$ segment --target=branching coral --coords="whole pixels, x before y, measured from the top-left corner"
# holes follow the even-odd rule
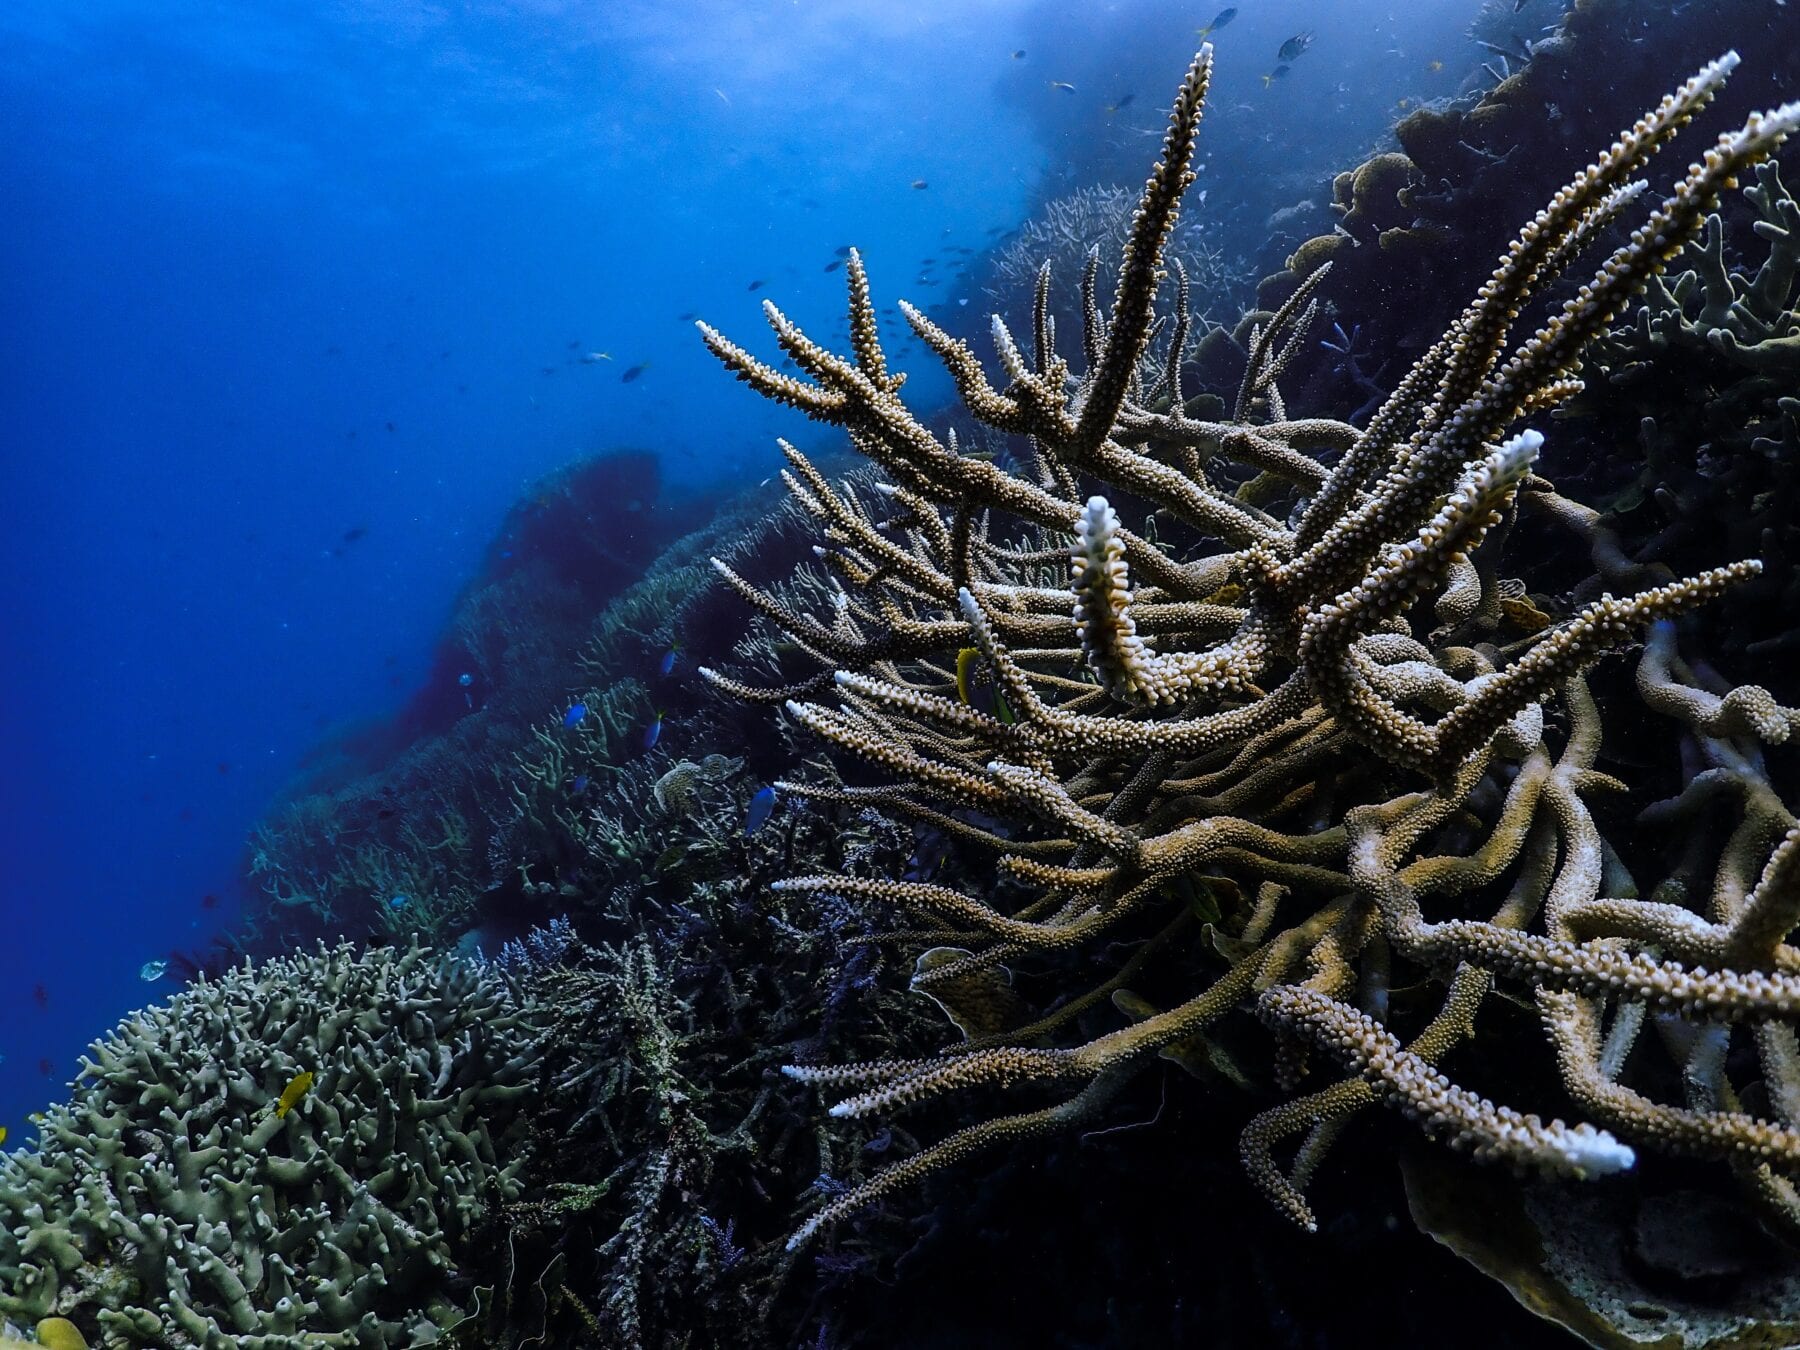
[[[846,1141],[839,1157],[820,1157],[806,1112],[781,1091],[777,1065],[797,1053],[881,1054],[927,1040],[932,1027],[922,1004],[877,987],[886,959],[877,948],[850,940],[866,935],[863,919],[823,896],[794,894],[772,905],[751,903],[796,849],[851,876],[897,868],[910,835],[879,817],[847,828],[789,803],[782,821],[746,838],[726,782],[681,782],[730,767],[691,764],[667,774],[661,791],[683,814],[656,823],[659,845],[692,857],[703,849],[731,850],[711,868],[689,861],[611,891],[606,914],[589,926],[624,935],[614,942],[571,946],[524,974],[545,1026],[548,1090],[541,1116],[543,1190],[502,1212],[507,1246],[529,1276],[559,1261],[568,1284],[587,1291],[597,1344],[612,1347],[689,1344],[794,1345],[811,1290],[792,1278],[796,1261],[782,1250],[790,1204],[822,1170],[853,1182],[865,1174],[864,1138]],[[568,1319],[543,1323],[531,1307],[521,1324],[546,1335]],[[551,949],[547,934],[528,941],[519,954]]]
[[[1623,554],[1656,565],[1682,565],[1705,549],[1724,547],[1758,552],[1766,574],[1729,599],[1719,645],[1734,658],[1764,662],[1762,669],[1792,671],[1800,642],[1789,618],[1800,595],[1800,533],[1794,526],[1800,427],[1800,206],[1771,162],[1759,165],[1742,193],[1726,200],[1678,264],[1686,269],[1650,282],[1638,307],[1587,359],[1598,377],[1572,411],[1572,429],[1594,441],[1633,436],[1644,450],[1625,481],[1596,464],[1594,496],[1608,510],[1604,524]]]
[[[1521,505],[1606,555],[1592,515],[1531,470],[1543,436],[1520,426],[1573,396],[1583,351],[1702,229],[1720,194],[1800,125],[1800,104],[1761,114],[1719,138],[1590,277],[1515,340],[1521,317],[1640,196],[1636,175],[1711,99],[1738,59],[1715,60],[1638,121],[1526,225],[1475,298],[1376,410],[1368,425],[1288,415],[1277,382],[1329,269],[1315,269],[1255,335],[1231,420],[1195,421],[1180,398],[1185,304],[1166,341],[1154,308],[1213,64],[1204,48],[1185,78],[1121,256],[1110,310],[1084,285],[1081,377],[1059,350],[1043,269],[1025,343],[996,315],[997,383],[969,348],[905,305],[914,332],[950,371],[969,416],[1022,444],[1019,475],[933,435],[900,401],[859,256],[848,257],[851,354],[826,351],[770,302],[763,312],[797,375],[779,372],[703,323],[702,338],[729,370],[766,396],[843,430],[885,476],[874,494],[836,486],[787,444],[786,486],[826,533],[821,559],[837,586],[821,618],[718,564],[732,586],[824,668],[820,678],[774,690],[714,674],[726,692],[782,702],[797,725],[890,781],[833,788],[829,797],[921,820],[997,857],[983,894],[936,882],[813,875],[778,888],[894,905],[919,918],[898,940],[963,951],[921,969],[913,986],[931,992],[1015,964],[1092,971],[1049,1011],[930,1058],[790,1067],[791,1076],[847,1092],[832,1114],[858,1118],[985,1086],[1050,1093],[1048,1105],[969,1125],[822,1206],[795,1235],[795,1244],[907,1183],[979,1152],[1089,1119],[1154,1054],[1182,1058],[1230,1016],[1253,1010],[1275,1033],[1282,1080],[1296,1076],[1308,1045],[1328,1050],[1353,1076],[1259,1116],[1244,1134],[1244,1161],[1281,1210],[1311,1227],[1303,1185],[1353,1113],[1385,1100],[1474,1155],[1581,1177],[1630,1168],[1640,1147],[1726,1160],[1771,1215],[1800,1232],[1793,1021],[1800,1016],[1800,955],[1784,941],[1794,916],[1794,820],[1771,787],[1757,739],[1783,740],[1794,715],[1764,690],[1716,691],[1680,662],[1672,622],[1757,573],[1751,558],[1676,581],[1662,575],[1558,617],[1517,607],[1523,587],[1500,573],[1502,546]],[[1590,803],[1633,787],[1597,767],[1603,720],[1585,672],[1658,626],[1642,676],[1649,703],[1713,762],[1713,776],[1663,812],[1740,813],[1708,863],[1709,825],[1646,900],[1630,873],[1660,859],[1603,839]],[[1483,1003],[1502,985],[1538,1008],[1565,1096],[1590,1122],[1545,1122],[1453,1083],[1437,1065],[1480,1029]],[[1718,1019],[1745,1028],[1767,1089],[1752,1112],[1711,1036],[1664,1037],[1690,1091],[1680,1106],[1651,1098],[1621,1071],[1647,1006],[1697,1030]],[[1194,934],[1207,983],[1158,1005],[1134,992]],[[1192,900],[1207,879],[1257,902],[1227,913]],[[1495,646],[1496,623],[1525,613],[1521,640]],[[1284,1174],[1274,1148],[1305,1135],[1296,1164]],[[1135,1019],[1105,1030],[1109,1000]]]
[[[1097,270],[1119,257],[1134,221],[1135,195],[1122,187],[1089,186],[1048,202],[991,256],[991,272],[983,290],[998,309],[1005,310],[1030,301],[1040,269],[1048,262],[1060,274],[1081,275],[1090,264]],[[1197,309],[1218,310],[1237,298],[1233,293],[1247,290],[1247,264],[1229,263],[1209,241],[1200,223],[1183,222],[1165,247],[1165,258],[1171,267],[1178,266],[1198,300]],[[1074,330],[1079,331],[1081,310],[1070,308],[1057,317],[1075,319]]]
[[[44,1113],[39,1147],[0,1158],[0,1314],[32,1321],[52,1312],[69,1316],[100,1346],[164,1348],[390,1346],[426,1344],[461,1315],[444,1300],[445,1282],[472,1253],[469,1235],[484,1209],[519,1194],[521,1110],[539,1050],[522,1008],[502,979],[424,952],[339,948],[238,969],[130,1017],[86,1059],[71,1101]],[[289,1080],[305,1072],[308,1087],[291,1109],[275,1110]]]

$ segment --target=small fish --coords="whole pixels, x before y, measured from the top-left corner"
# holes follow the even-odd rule
[[[663,713],[659,709],[646,727],[643,736],[643,748],[647,750],[654,749],[660,737],[663,724]]]
[[[458,680],[459,686],[466,689],[472,685],[473,681],[473,676],[469,673],[465,672],[459,675]]]
[[[763,786],[752,798],[749,804],[744,832],[747,837],[756,833],[769,819],[776,803],[776,794],[773,786]]]
[[[347,544],[359,541],[368,534],[368,527],[361,525],[357,525],[345,530],[342,536],[342,542]]]
[[[590,781],[587,775],[578,775],[572,781],[570,785],[573,792],[577,794],[582,794],[586,792]]]
[[[678,643],[672,645],[663,655],[659,662],[658,670],[661,676],[666,677],[673,673],[680,648]]]
[[[388,421],[384,424],[387,432],[392,433],[397,433],[397,424],[392,421]]]
[[[576,702],[569,707],[562,719],[562,725],[564,729],[572,729],[579,725],[587,715],[588,709],[584,703]]]
[[[1227,25],[1237,16],[1238,11],[1236,7],[1229,7],[1222,10],[1208,25],[1196,30],[1198,36],[1203,39],[1207,38],[1213,33]]]
[[[697,319],[698,315],[697,311],[686,311],[677,316],[677,321],[686,322],[691,322]]]
[[[836,259],[824,265],[823,271],[827,273],[836,272],[842,265],[842,259]]]
[[[599,351],[585,353],[581,359],[583,364],[594,364],[600,361],[610,361],[614,359],[611,352]]]
[[[1290,62],[1308,50],[1314,41],[1314,33],[1310,30],[1295,35],[1283,43],[1278,51],[1278,61]]]
[[[1110,114],[1116,113],[1130,106],[1135,98],[1135,93],[1127,93],[1112,104],[1107,106],[1105,111]]]
[[[720,100],[728,106],[731,106],[731,101],[722,89],[716,87],[712,90]]]
[[[168,961],[163,959],[154,959],[143,964],[139,971],[139,978],[147,983],[154,983],[162,979],[168,968]]]
[[[1411,102],[1410,98],[1404,96],[1397,100],[1396,107],[1400,110],[1404,111],[1410,106]]]
[[[388,902],[391,909],[397,910],[405,908],[409,901],[409,897],[402,893],[393,895]]]
[[[39,983],[34,986],[32,996],[35,1003],[41,1009],[47,1009],[49,1002],[49,997],[46,985]]]
[[[628,368],[621,376],[621,383],[632,383],[642,376],[649,367],[650,362],[643,362]]]
[[[765,279],[755,279],[746,286],[747,291],[753,292],[759,290],[765,283]]]
[[[1265,89],[1269,87],[1276,81],[1286,76],[1292,68],[1285,64],[1277,66],[1274,71],[1261,77]]]
[[[914,190],[926,190],[929,185],[927,180],[921,178],[912,181],[910,187]]]
[[[1021,60],[1025,59],[1027,54],[1025,49],[1018,49],[1012,52],[1012,60]]]
[[[1436,73],[1441,72],[1444,68],[1444,62],[1440,59],[1433,59],[1427,63],[1426,68],[1427,72],[1432,73]]]
[[[966,647],[959,650],[956,665],[956,686],[959,699],[965,706],[971,705],[969,677],[980,654],[980,649],[973,647]]]
[[[0,1126],[0,1146],[3,1146],[7,1137],[7,1128],[3,1126]]]
[[[1072,93],[1076,92],[1076,86],[1071,83],[1064,81],[1051,80],[1047,82],[1050,89]]]
[[[291,1079],[283,1090],[275,1106],[275,1113],[278,1118],[284,1118],[301,1100],[314,1084],[314,1074],[310,1071],[303,1071]]]

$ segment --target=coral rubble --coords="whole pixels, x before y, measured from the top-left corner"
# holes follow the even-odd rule
[[[843,1093],[831,1115],[860,1120],[983,1088],[1048,1097],[1046,1104],[968,1124],[819,1207],[794,1237],[795,1246],[909,1184],[989,1150],[1090,1120],[1155,1055],[1216,1068],[1244,1063],[1238,1021],[1253,1013],[1273,1035],[1266,1077],[1285,1090],[1332,1064],[1350,1072],[1251,1121],[1240,1149],[1254,1181],[1284,1215],[1312,1227],[1306,1184],[1355,1115],[1384,1102],[1451,1147],[1548,1175],[1585,1179],[1633,1171],[1649,1153],[1722,1163],[1766,1223],[1800,1236],[1799,953],[1784,940],[1800,911],[1800,835],[1764,760],[1800,717],[1758,686],[1730,686],[1683,650],[1679,622],[1760,570],[1755,559],[1724,559],[1684,580],[1615,566],[1594,514],[1535,471],[1541,418],[1579,393],[1578,363],[1646,285],[1701,234],[1722,193],[1800,126],[1800,104],[1753,116],[1719,138],[1616,248],[1600,247],[1644,195],[1635,177],[1716,95],[1738,58],[1715,60],[1639,120],[1528,222],[1470,304],[1376,408],[1366,425],[1290,414],[1279,383],[1330,273],[1314,267],[1257,326],[1229,419],[1201,420],[1183,386],[1187,303],[1161,321],[1154,310],[1212,67],[1208,48],[1188,72],[1122,254],[1110,311],[1085,287],[1077,378],[1051,316],[1052,271],[1040,271],[1026,342],[995,317],[998,386],[968,347],[907,306],[911,327],[953,375],[968,415],[1014,443],[1017,473],[931,433],[900,401],[859,257],[848,260],[851,355],[826,351],[769,302],[764,314],[798,376],[772,368],[705,324],[702,337],[728,369],[768,397],[845,431],[883,480],[839,487],[789,445],[787,487],[825,531],[818,558],[833,582],[822,616],[720,564],[736,589],[822,668],[779,688],[713,673],[725,692],[784,705],[789,719],[859,767],[857,782],[783,789],[910,819],[994,860],[964,883],[819,873],[781,881],[778,891],[841,897],[914,916],[890,941],[933,949],[912,984],[953,1007],[1017,967],[1063,987],[1048,1005],[966,1027],[965,1044],[924,1058],[790,1065],[789,1076]],[[1600,768],[1610,717],[1589,687],[1600,660],[1645,638],[1637,691],[1666,731],[1656,752]],[[1529,584],[1540,566],[1566,566],[1571,541],[1612,593],[1545,611]],[[1493,1102],[1439,1067],[1455,1060],[1490,1086],[1582,1117],[1573,1125]],[[1554,305],[1546,295],[1592,249],[1606,254],[1591,279]],[[1555,541],[1539,557],[1508,545],[1526,524]],[[1624,829],[1623,802],[1683,830]],[[1531,1007],[1540,1035],[1519,1035],[1497,1004]]]
[[[103,1347],[258,1347],[397,1346],[430,1343],[464,1315],[450,1300],[480,1215],[519,1194],[524,1105],[540,1051],[524,1010],[504,980],[424,951],[340,947],[239,968],[134,1015],[94,1046],[67,1105],[52,1106],[40,1120],[40,1145],[0,1159],[0,1316],[28,1322],[57,1313]],[[291,1110],[275,1111],[284,1085],[305,1072],[314,1078]]]

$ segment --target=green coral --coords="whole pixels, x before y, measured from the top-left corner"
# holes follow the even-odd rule
[[[0,1158],[0,1317],[28,1322],[53,1313],[67,1316],[103,1347],[283,1348],[423,1345],[461,1316],[443,1292],[470,1252],[468,1236],[488,1205],[512,1200],[520,1192],[522,1103],[540,1053],[520,1000],[497,975],[419,949],[358,951],[347,945],[237,969],[133,1015],[91,1049],[69,1102],[42,1117],[40,1146]],[[272,1109],[287,1083],[307,1071],[313,1086],[284,1117]]]
[[[1777,162],[1756,166],[1754,183],[1742,194],[1752,210],[1752,231],[1767,244],[1767,253],[1753,274],[1746,268],[1734,269],[1726,255],[1726,228],[1719,213],[1709,216],[1704,240],[1689,248],[1693,267],[1671,279],[1652,278],[1647,285],[1645,302],[1639,311],[1636,339],[1640,347],[1657,352],[1680,346],[1716,351],[1737,365],[1772,382],[1769,387],[1785,393],[1800,372],[1800,203],[1783,187]],[[1767,394],[1762,385],[1752,385],[1751,393]]]

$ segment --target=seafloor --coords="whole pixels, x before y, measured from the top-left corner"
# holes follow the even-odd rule
[[[1143,192],[1071,199],[1022,234],[1042,256],[985,259],[997,325],[911,324],[956,378],[960,407],[910,407],[882,348],[881,278],[849,259],[845,341],[821,343],[772,310],[778,366],[733,344],[750,312],[702,329],[723,371],[838,434],[829,457],[788,449],[785,477],[702,522],[659,500],[653,459],[620,454],[577,466],[529,494],[442,638],[436,682],[386,735],[354,747],[270,812],[245,855],[258,902],[234,940],[192,960],[188,988],[98,1041],[71,1093],[0,1166],[0,1309],[19,1343],[121,1347],[530,1346],[1776,1346],[1800,1343],[1800,949],[1800,794],[1790,742],[1800,725],[1800,206],[1779,171],[1800,94],[1800,18],[1763,0],[1581,0],[1546,37],[1466,95],[1407,112],[1391,149],[1338,174],[1329,224],[1255,285],[1178,226],[1211,59],[1169,52],[1170,132]],[[631,536],[586,525],[628,497],[647,504]]]

